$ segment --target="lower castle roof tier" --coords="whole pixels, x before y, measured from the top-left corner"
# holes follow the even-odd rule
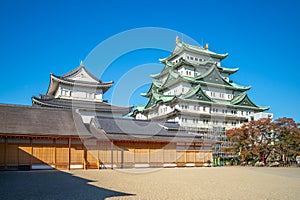
[[[113,105],[105,102],[97,102],[67,99],[55,98],[42,95],[38,96],[40,97],[32,97],[32,102],[33,106],[48,107],[52,108],[73,109],[78,109],[97,112],[102,112],[116,114],[126,115],[127,114],[131,111],[132,107],[132,106],[129,107]]]

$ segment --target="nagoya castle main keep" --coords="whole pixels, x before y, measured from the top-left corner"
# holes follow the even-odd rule
[[[165,120],[177,122],[188,131],[192,133],[196,133],[202,136],[204,140],[217,142],[214,152],[220,152],[221,146],[226,139],[225,130],[240,126],[244,122],[248,120],[256,113],[270,109],[268,107],[256,105],[248,96],[247,91],[252,87],[238,85],[230,80],[230,75],[238,71],[238,68],[225,68],[221,66],[221,61],[226,58],[228,54],[220,54],[210,51],[207,44],[203,47],[187,44],[183,42],[176,37],[176,44],[174,49],[170,56],[159,61],[165,65],[159,74],[150,75],[153,79],[150,89],[141,95],[149,99],[147,105],[136,107],[132,115],[137,119]]]

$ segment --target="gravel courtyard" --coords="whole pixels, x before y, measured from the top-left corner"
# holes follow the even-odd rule
[[[263,168],[241,167],[222,167],[218,168],[183,168],[161,169],[134,169],[112,170],[101,170],[47,171],[4,171],[0,172],[0,199],[200,199],[198,200],[221,199],[273,199],[300,199],[300,168]]]

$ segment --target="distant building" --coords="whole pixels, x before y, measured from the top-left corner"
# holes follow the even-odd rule
[[[81,62],[79,67],[61,76],[50,74],[50,81],[48,89],[45,95],[40,95],[37,97],[32,96],[32,102],[33,106],[48,107],[53,108],[72,109],[79,113],[83,119],[84,123],[89,123],[92,118],[96,116],[106,116],[121,117],[129,113],[132,107],[126,107],[118,106],[110,104],[103,100],[103,94],[113,85],[113,81],[107,82],[103,82],[98,79],[87,70]]]
[[[131,115],[137,119],[163,120],[177,122],[183,127],[191,133],[195,133],[203,137],[204,141],[211,141],[216,142],[214,149],[215,154],[221,154],[221,144],[226,140],[225,130],[240,126],[244,122],[256,113],[264,111],[269,109],[269,107],[256,105],[248,96],[247,91],[252,87],[239,85],[230,80],[230,75],[237,72],[239,68],[226,68],[221,66],[221,61],[226,58],[229,54],[220,54],[213,52],[208,49],[208,44],[204,47],[196,46],[185,43],[177,38],[175,48],[169,57],[159,60],[165,65],[160,73],[151,76],[153,79],[150,89],[141,95],[149,99],[147,104],[142,107],[136,107]]]

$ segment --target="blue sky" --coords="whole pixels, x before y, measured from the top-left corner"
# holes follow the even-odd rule
[[[296,121],[300,122],[300,82],[299,78],[300,66],[298,58],[300,51],[300,5],[299,1],[171,1],[64,1],[2,1],[0,8],[0,51],[2,76],[0,80],[0,103],[31,105],[31,96],[45,93],[49,83],[49,76],[50,72],[61,75],[77,67],[99,43],[116,34],[131,29],[145,27],[162,27],[182,32],[200,43],[208,42],[211,50],[221,53],[229,52],[229,57],[222,62],[224,67],[240,67],[239,71],[231,77],[233,81],[243,85],[251,85],[252,89],[247,93],[257,105],[269,105],[276,118],[281,117],[293,117]],[[116,83],[122,75],[134,67],[147,63],[158,63],[158,59],[167,56],[169,52],[152,49],[134,51],[120,57],[111,64],[106,72],[100,77],[104,82],[113,79]],[[139,97],[138,93],[147,90],[147,85],[138,89],[130,99],[129,104],[137,105],[146,103],[146,99]],[[105,98],[110,101],[114,88],[105,94]],[[154,65],[152,73],[157,73],[163,65]],[[170,41],[175,43],[175,38],[169,38]],[[144,76],[149,78],[149,73]],[[114,103],[120,103],[117,99]]]

